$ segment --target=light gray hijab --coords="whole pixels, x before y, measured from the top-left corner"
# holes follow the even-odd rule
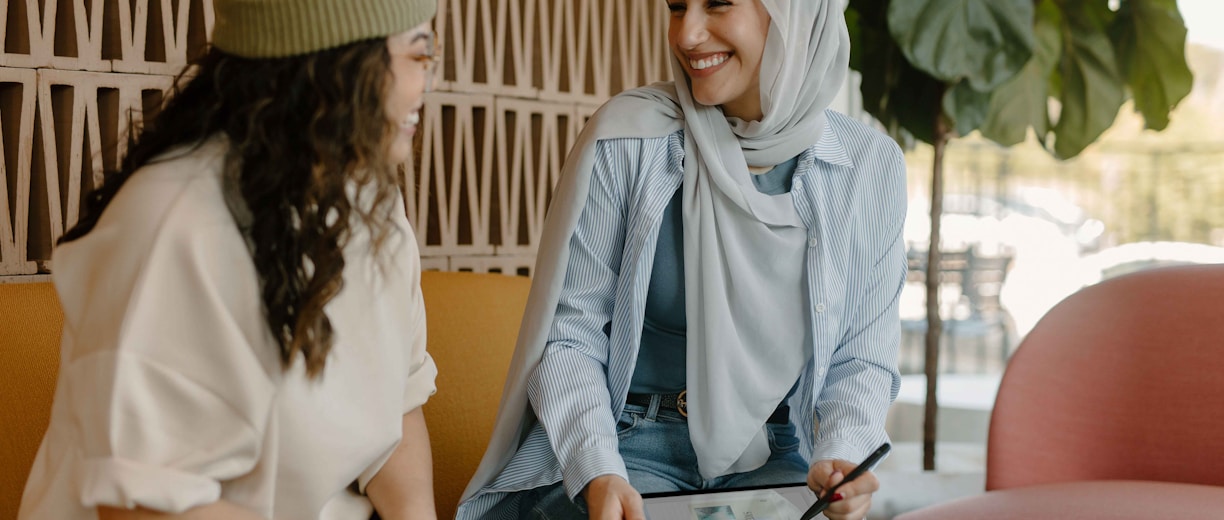
[[[487,485],[504,469],[535,420],[526,397],[526,379],[542,357],[568,266],[569,243],[586,201],[597,141],[605,139],[663,137],[683,127],[686,152],[683,203],[690,434],[704,478],[756,469],[770,456],[763,426],[810,360],[810,310],[807,305],[804,269],[808,235],[789,195],[771,196],[757,192],[746,165],[775,165],[795,157],[818,141],[826,125],[824,110],[832,103],[848,74],[849,42],[840,2],[833,0],[761,0],[772,18],[761,67],[762,121],[749,122],[726,117],[719,107],[702,106],[693,101],[683,66],[673,57],[673,81],[628,91],[613,98],[588,122],[567,159],[542,235],[532,289],[502,399],[499,416],[486,455],[463,496],[466,501]],[[612,408],[624,403],[624,395],[612,395]]]
[[[849,41],[839,2],[803,0],[761,0],[772,18],[761,67],[762,121],[748,122],[725,116],[720,108],[695,104],[689,88],[677,88],[686,136],[686,160],[683,201],[690,437],[704,478],[752,470],[765,463],[770,453],[763,424],[797,380],[812,355],[805,266],[809,233],[800,219],[790,194],[775,196],[761,194],[753,185],[747,165],[773,165],[788,161],[818,141],[826,123],[824,112],[840,90],[848,71]],[[689,82],[680,61],[673,57],[672,73],[677,86]]]

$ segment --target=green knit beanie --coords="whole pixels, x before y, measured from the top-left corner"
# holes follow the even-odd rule
[[[389,36],[406,31],[429,20],[435,15],[438,0],[214,0],[215,21],[212,44],[225,53],[248,58],[277,58],[304,54],[336,47],[362,40]]]

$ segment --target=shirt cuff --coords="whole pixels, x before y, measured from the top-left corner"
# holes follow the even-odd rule
[[[83,461],[82,468],[79,499],[85,508],[107,506],[124,509],[132,509],[138,506],[165,513],[180,514],[192,508],[213,503],[220,499],[221,489],[219,482],[210,478],[169,468],[158,467],[134,461],[117,458],[96,458]]]
[[[402,413],[406,414],[424,405],[432,395],[436,394],[436,379],[438,372],[436,365],[431,356],[426,354],[421,364],[409,374],[404,394],[404,404]]]
[[[871,451],[861,446],[843,439],[828,439],[824,440],[819,440],[813,451],[813,462],[824,460],[845,460],[853,463],[857,463],[863,460]]]
[[[562,468],[562,476],[568,497],[572,500],[584,490],[591,480],[604,475],[617,475],[628,481],[627,471],[623,459],[615,449],[593,448],[577,453],[575,458]]]

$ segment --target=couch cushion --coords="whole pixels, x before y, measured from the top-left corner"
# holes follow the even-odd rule
[[[0,518],[15,518],[24,486],[39,445],[48,425],[59,363],[59,345],[63,319],[52,283],[0,283],[0,393]]]
[[[488,274],[426,272],[421,276],[427,316],[428,349],[438,366],[437,393],[424,406],[432,446],[435,494],[439,518],[453,518],[459,498],[478,465],[490,437],[531,282],[525,277]]]

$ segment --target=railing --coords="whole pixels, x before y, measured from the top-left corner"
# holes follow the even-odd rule
[[[1015,344],[1014,326],[1006,309],[1000,302],[1000,294],[1015,255],[1007,249],[995,254],[982,254],[975,244],[961,250],[943,251],[940,263],[941,316],[943,320],[943,336],[941,342],[941,372],[960,372],[983,373],[1002,370]],[[911,311],[902,322],[903,333],[899,365],[903,373],[919,373],[923,371],[926,317],[914,317]],[[909,266],[906,291],[922,291],[926,280],[927,251],[911,248],[907,255]]]

